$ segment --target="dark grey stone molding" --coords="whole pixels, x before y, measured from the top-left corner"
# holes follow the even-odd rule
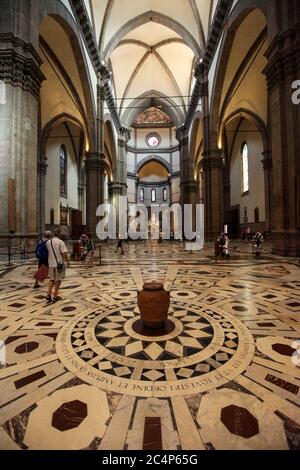
[[[127,146],[127,152],[135,154],[148,154],[152,155],[163,154],[167,154],[174,153],[179,151],[179,145],[171,147],[165,148],[156,148],[152,150],[149,146],[149,148],[136,148],[131,146]]]
[[[80,26],[85,43],[93,65],[96,73],[99,72],[101,65],[100,57],[96,39],[94,33],[93,28],[91,24],[89,16],[84,3],[82,0],[69,0],[72,9],[75,17]]]
[[[203,152],[202,168],[204,172],[209,170],[213,168],[219,168],[223,170],[225,169],[223,154],[222,150],[217,150],[213,152]]]
[[[219,0],[211,27],[208,40],[205,51],[204,56],[196,62],[195,73],[196,83],[195,83],[189,107],[184,124],[178,132],[178,137],[187,132],[188,132],[193,121],[201,96],[206,93],[205,86],[202,82],[206,82],[204,79],[210,67],[224,28],[225,23],[231,9],[234,0]]]
[[[109,82],[111,78],[109,70],[101,61],[97,43],[89,16],[84,3],[82,0],[70,0],[70,4],[76,19],[81,29],[84,40],[93,65],[95,70],[96,75],[100,75],[104,83],[105,96],[107,104],[113,120],[116,129],[119,135],[123,135],[128,141],[130,138],[130,131],[121,125],[120,119],[116,108]]]
[[[266,76],[269,91],[275,87],[277,83],[282,82],[286,79],[298,79],[300,70],[300,24],[296,24],[294,28],[290,28],[282,33],[277,35],[269,46],[265,54],[268,60],[268,63],[263,72]]]
[[[7,34],[0,34],[0,80],[15,86],[21,87],[23,90],[28,91],[38,99],[41,84],[45,79],[45,78],[40,69],[42,61],[32,44],[28,43],[21,39],[16,37],[11,33]]]
[[[226,20],[228,17],[234,2],[233,0],[219,0],[211,27],[203,59],[203,63],[205,67],[209,70],[222,34]]]

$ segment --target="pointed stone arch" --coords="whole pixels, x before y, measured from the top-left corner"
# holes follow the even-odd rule
[[[139,97],[134,100],[130,102],[127,109],[124,112],[121,119],[122,125],[126,127],[130,127],[140,113],[146,109],[150,107],[158,107],[162,109],[165,113],[171,117],[173,123],[177,126],[181,126],[184,121],[184,115],[174,100],[159,92],[154,90],[151,90],[139,96]]]

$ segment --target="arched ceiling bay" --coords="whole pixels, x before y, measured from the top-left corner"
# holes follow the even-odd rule
[[[201,57],[204,51],[216,3],[214,0],[86,0],[87,7],[99,46],[100,55],[103,60],[110,63],[112,70],[116,103],[121,119],[123,114],[133,101],[137,98],[152,90],[173,99],[174,105],[184,116],[187,110],[192,89],[194,64],[197,59]]]

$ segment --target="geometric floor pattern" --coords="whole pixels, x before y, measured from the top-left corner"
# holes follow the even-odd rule
[[[300,449],[300,297],[299,264],[278,258],[259,262],[252,260],[242,262],[233,260],[216,265],[208,260],[197,267],[194,261],[189,265],[188,253],[184,264],[180,261],[160,264],[159,256],[151,264],[133,263],[122,258],[122,266],[117,266],[117,257],[112,265],[88,269],[73,262],[61,292],[64,301],[50,306],[45,303],[45,287],[37,291],[32,290],[32,278],[35,267],[29,263],[3,271],[0,281],[0,338],[6,345],[1,349],[0,388],[0,449],[65,449],[132,450],[147,449],[147,439],[154,421],[159,430],[161,450],[268,449]],[[175,325],[173,331],[160,337],[147,337],[135,332],[131,325],[138,319],[137,292],[145,281],[160,280],[171,293],[170,321]]]

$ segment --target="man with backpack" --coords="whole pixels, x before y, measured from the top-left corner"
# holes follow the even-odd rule
[[[45,233],[37,245],[35,253],[37,258],[39,262],[39,268],[35,276],[36,281],[34,285],[34,289],[38,289],[40,287],[39,282],[40,281],[45,280],[47,276],[45,277],[47,271],[48,270],[44,269],[44,273],[46,273],[42,276],[41,274],[42,268],[47,268],[49,267],[48,262],[48,255],[47,242],[51,239],[52,235],[51,231],[46,231]]]

